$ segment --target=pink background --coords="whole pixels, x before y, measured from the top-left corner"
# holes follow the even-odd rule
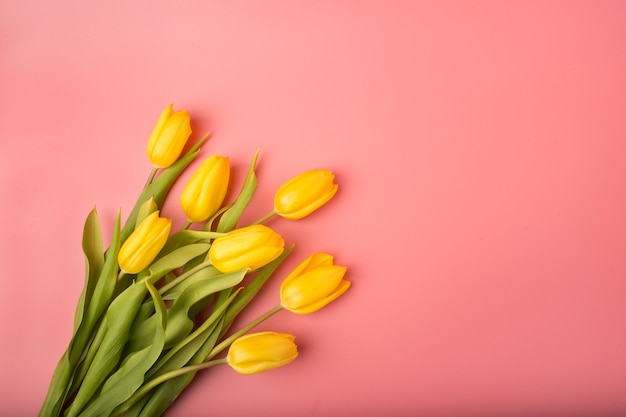
[[[329,168],[336,172],[341,191],[329,205],[300,223],[276,220],[269,223],[297,248],[246,317],[251,318],[277,303],[277,289],[283,276],[312,252],[327,251],[348,268],[353,287],[341,300],[310,316],[279,314],[259,328],[296,333],[302,356],[287,368],[245,377],[225,367],[204,373],[170,411],[172,416],[626,416],[626,116],[626,1],[180,1],[6,1],[0,6],[0,263],[0,414],[15,417],[36,415],[45,394],[54,367],[70,338],[74,307],[83,284],[82,223],[96,204],[108,237],[118,207],[127,215],[148,174],[145,144],[160,111],[170,102],[191,112],[195,140],[210,130],[214,134],[202,154],[230,155],[237,190],[254,151],[260,147],[259,190],[244,220],[253,221],[270,209],[273,192],[283,181],[306,169]],[[179,228],[184,222],[174,198],[164,209]]]

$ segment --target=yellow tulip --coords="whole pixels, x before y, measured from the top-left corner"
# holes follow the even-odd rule
[[[172,223],[171,219],[159,217],[159,211],[155,211],[146,217],[126,240],[119,251],[118,258],[120,269],[126,273],[132,274],[136,274],[140,272],[150,265],[167,241]]]
[[[343,279],[346,271],[346,267],[333,264],[333,258],[330,254],[318,253],[311,256],[294,269],[286,278],[281,285],[280,292],[281,304],[285,309],[298,314],[307,314],[317,311],[346,292],[351,285],[349,281]]]
[[[328,170],[313,170],[303,173],[293,178],[282,185],[277,191],[274,198],[274,211],[282,217],[293,220],[300,219],[308,215],[326,203],[334,196],[338,189],[338,185],[333,183],[334,179],[334,174]]]
[[[228,273],[246,269],[255,270],[267,264],[277,258],[284,251],[284,241],[280,235],[266,226],[259,224],[236,229],[216,239],[212,244],[209,250],[209,258],[213,266],[223,273]]]
[[[147,147],[147,155],[153,166],[157,168],[166,168],[173,164],[179,157],[191,133],[190,122],[190,118],[188,114],[184,109],[175,113],[171,103],[161,114],[153,131],[149,139]]]
[[[220,209],[226,195],[228,187],[230,174],[229,158],[216,155],[212,155],[203,162],[190,179],[183,190],[181,195],[180,202],[183,210],[189,221],[196,222],[202,222],[206,220]]]
[[[277,368],[285,365],[293,361],[298,355],[297,347],[294,342],[295,336],[289,334],[273,332],[260,332],[242,336],[234,341],[230,347],[227,357],[228,364],[237,372],[241,374],[253,374]]]

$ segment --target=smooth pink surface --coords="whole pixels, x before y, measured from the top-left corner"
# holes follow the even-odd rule
[[[242,376],[225,367],[203,374],[171,410],[170,416],[626,416],[626,1],[265,1],[102,2],[13,0],[0,6],[0,246],[0,414],[15,417],[35,415],[44,397],[53,370],[70,337],[74,308],[84,281],[80,241],[84,217],[96,205],[109,238],[116,210],[128,213],[150,170],[144,147],[159,112],[170,102],[191,112],[195,139],[210,130],[214,134],[202,154],[230,155],[235,190],[241,182],[250,159],[259,147],[259,190],[244,220],[252,221],[269,211],[274,190],[290,177],[309,168],[332,168],[341,190],[330,204],[306,220],[270,222],[297,249],[277,275],[283,275],[314,251],[327,251],[348,268],[353,287],[339,301],[310,316],[279,314],[259,328],[296,333],[302,356],[288,367],[255,376]],[[249,319],[277,303],[278,276],[254,305]],[[164,209],[179,228],[184,222],[174,198]]]

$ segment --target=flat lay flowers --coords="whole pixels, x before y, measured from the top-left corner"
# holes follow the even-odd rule
[[[244,375],[268,371],[289,364],[299,356],[295,335],[275,331],[253,332],[256,326],[281,311],[298,314],[314,313],[340,297],[352,285],[345,278],[347,267],[337,264],[332,254],[314,253],[301,260],[296,268],[281,277],[275,272],[295,247],[265,223],[274,216],[290,221],[302,219],[327,204],[338,190],[333,173],[325,168],[297,173],[276,190],[272,210],[253,224],[240,224],[240,218],[254,195],[258,180],[255,172],[258,152],[250,162],[244,182],[239,190],[231,190],[230,157],[212,154],[199,164],[178,196],[170,192],[175,182],[199,155],[207,136],[192,145],[188,143],[192,124],[188,113],[169,104],[161,114],[147,143],[147,156],[152,168],[131,212],[125,217],[118,211],[109,247],[104,246],[101,227],[96,208],[89,213],[84,224],[82,246],[86,262],[84,287],[76,307],[73,335],[51,378],[50,387],[38,416],[161,416],[198,374],[218,365],[225,365]],[[276,303],[251,322],[240,324],[234,321],[270,279],[282,281]],[[187,220],[181,230],[173,230],[172,219],[162,212],[165,199],[178,199],[180,217]],[[235,196],[230,202],[229,191]]]

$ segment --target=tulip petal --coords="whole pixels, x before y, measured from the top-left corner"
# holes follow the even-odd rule
[[[170,104],[162,111],[156,124],[152,132],[147,144],[147,148],[148,158],[152,161],[154,157],[154,152],[157,142],[166,123],[173,113],[173,104]]]
[[[290,309],[291,312],[298,314],[309,314],[319,310],[327,305],[339,297],[347,291],[351,285],[351,281],[343,280],[335,290],[334,292],[330,294],[325,298],[299,308],[294,309]]]
[[[136,274],[144,270],[155,258],[166,242],[171,228],[172,221],[170,219],[159,217],[159,211],[155,211],[147,217],[135,230],[122,246],[118,255],[120,267],[125,273]]]
[[[281,289],[281,298],[285,307],[289,309],[297,309],[313,303],[318,300],[326,298],[329,294],[333,293],[339,285],[346,271],[346,267],[335,265],[324,267],[319,267],[296,277],[283,285]]]
[[[180,200],[181,206],[188,220],[194,222],[203,222],[219,210],[227,193],[230,176],[230,167],[228,158],[216,155],[212,155],[203,162],[190,179],[185,186],[181,194]]]
[[[314,269],[321,266],[328,266],[332,265],[333,261],[333,256],[325,253],[317,253],[312,255],[300,264],[287,276],[283,282],[283,285],[307,271]]]

